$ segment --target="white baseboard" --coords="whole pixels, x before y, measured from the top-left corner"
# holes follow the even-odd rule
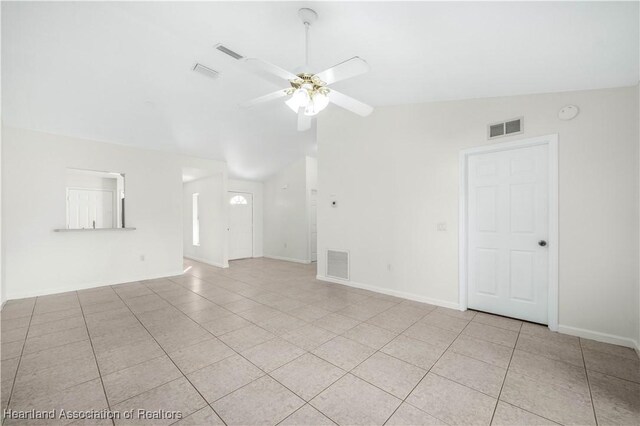
[[[410,300],[453,309],[459,309],[459,304],[457,303],[434,299],[412,293],[388,289],[381,288],[365,284],[318,275],[316,275],[317,280],[335,283],[351,287],[367,290],[378,293],[393,296]],[[640,347],[639,343],[632,339],[619,336],[569,326],[559,325],[558,332],[571,335],[617,345],[629,347],[634,349],[640,354]]]
[[[279,256],[266,255],[262,256],[265,258],[291,262],[304,264],[308,264],[312,263],[308,260],[306,260],[291,258]]]
[[[638,342],[630,338],[594,331],[563,325],[558,325],[558,332],[601,342],[606,343],[629,347],[635,349],[636,351],[640,351],[640,347]]]
[[[43,296],[74,291],[83,290],[100,287],[120,284],[128,282],[132,282],[155,279],[180,275],[184,272],[180,269],[177,271],[168,271],[166,273],[142,276],[135,276],[125,281],[114,282],[110,281],[102,281],[79,285],[62,286],[44,290],[40,290],[21,293],[11,294],[7,297],[7,301],[12,300]]]
[[[459,303],[430,298],[412,293],[401,291],[381,288],[365,284],[318,275],[317,274],[316,279],[323,281],[335,283],[347,286],[366,290],[378,293],[392,296],[402,298],[413,301],[459,310]]]
[[[226,265],[222,263],[213,261],[193,256],[184,255],[183,257],[187,259],[188,259],[202,263],[212,266],[213,266],[221,268],[227,268],[229,267],[228,262]]]

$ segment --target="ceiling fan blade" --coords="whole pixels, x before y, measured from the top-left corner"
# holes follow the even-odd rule
[[[315,75],[328,85],[336,82],[357,76],[365,73],[369,71],[370,67],[366,61],[356,56]]]
[[[279,67],[263,60],[255,58],[248,58],[243,60],[246,69],[258,76],[266,80],[274,83],[280,85],[285,81],[297,80],[298,76]]]
[[[311,127],[312,121],[312,117],[310,116],[305,115],[304,110],[306,109],[302,108],[301,107],[298,111],[298,131],[305,131],[310,129]]]
[[[280,90],[276,91],[260,97],[250,100],[243,102],[239,105],[242,108],[249,108],[253,107],[262,103],[269,102],[287,96],[287,92],[284,88]]]
[[[328,95],[330,102],[331,102],[345,109],[355,113],[361,116],[365,117],[371,114],[373,110],[373,107],[341,93],[331,89]]]

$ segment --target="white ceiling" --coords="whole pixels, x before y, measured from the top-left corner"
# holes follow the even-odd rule
[[[356,55],[367,60],[373,70],[360,78],[336,84],[335,88],[375,106],[633,85],[638,83],[639,67],[638,3],[491,3],[307,2],[217,3],[145,2],[117,3],[95,2],[2,2],[2,111],[4,124],[54,133],[227,160],[232,177],[260,180],[303,155],[315,155],[315,128],[305,133],[296,132],[296,117],[281,101],[250,111],[240,110],[236,104],[279,88],[245,73],[236,61],[212,49],[218,41],[246,56],[259,57],[292,71],[303,63],[303,30],[296,13],[299,7],[313,7],[321,17],[311,30],[311,66],[318,71]],[[190,70],[196,61],[219,71],[223,77],[214,81]]]

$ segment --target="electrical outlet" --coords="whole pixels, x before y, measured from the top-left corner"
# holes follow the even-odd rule
[[[146,255],[142,254],[140,256],[140,261],[145,261],[145,256]]]
[[[445,222],[441,222],[437,224],[437,231],[447,231],[447,223]]]

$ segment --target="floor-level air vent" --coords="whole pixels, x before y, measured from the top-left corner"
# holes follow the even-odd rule
[[[492,139],[500,137],[523,133],[523,118],[522,117],[513,119],[497,123],[489,124],[488,127],[488,139]]]
[[[215,79],[219,77],[219,72],[216,71],[210,68],[198,63],[196,63],[193,68],[193,71],[195,71],[199,73],[208,77],[213,78]]]
[[[326,273],[328,277],[336,278],[344,280],[349,280],[349,251],[329,250],[327,252],[327,271]]]
[[[232,57],[237,60],[243,59],[244,57],[238,53],[221,44],[218,44],[214,47],[218,50]]]

